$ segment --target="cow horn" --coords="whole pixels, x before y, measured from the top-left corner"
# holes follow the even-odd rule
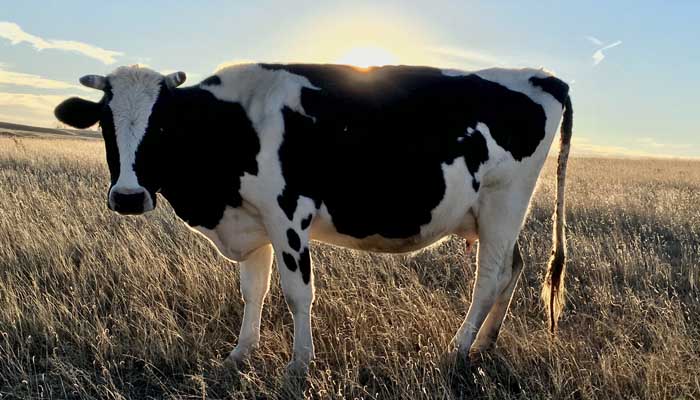
[[[96,75],[85,75],[79,79],[80,83],[85,86],[88,87],[100,90],[104,90],[106,86],[106,79],[104,76]]]
[[[181,85],[186,79],[186,75],[183,71],[179,71],[167,75],[165,78],[165,82],[168,87],[172,89],[177,87]]]

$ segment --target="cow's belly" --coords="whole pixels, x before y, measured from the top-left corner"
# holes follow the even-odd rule
[[[475,207],[477,203],[478,194],[471,184],[471,177],[466,170],[465,162],[456,162],[450,165],[443,164],[442,168],[445,185],[445,190],[442,198],[436,206],[429,211],[430,220],[416,228],[414,233],[405,236],[391,237],[375,233],[359,237],[340,231],[333,222],[333,216],[323,204],[314,221],[311,231],[311,239],[354,249],[381,252],[398,253],[415,251],[431,245],[453,234],[460,235],[470,241],[475,241],[478,235],[475,214]],[[362,219],[364,215],[382,215],[381,210],[371,212],[356,212],[357,226],[367,225],[371,227],[374,221]],[[368,231],[371,229],[356,229],[360,231]],[[386,210],[387,214],[394,210]]]
[[[470,212],[462,217],[461,223],[456,226],[444,226],[440,228],[433,226],[424,233],[404,238],[388,238],[376,234],[361,238],[357,238],[337,232],[330,222],[322,220],[317,220],[312,227],[311,236],[313,240],[353,249],[376,252],[389,253],[402,253],[416,251],[437,243],[453,234],[459,235],[473,241],[477,239],[476,223]]]
[[[318,223],[312,230],[311,234],[312,240],[358,250],[389,253],[399,253],[415,251],[428,246],[440,240],[446,235],[440,236],[436,235],[428,237],[417,235],[405,238],[387,238],[376,234],[361,238],[357,238],[347,235],[339,233],[330,227],[325,227],[319,228],[318,226],[324,224]]]

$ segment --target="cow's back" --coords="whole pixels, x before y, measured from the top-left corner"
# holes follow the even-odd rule
[[[282,186],[268,187],[255,196],[271,194],[290,220],[294,216],[301,197],[312,199],[318,211],[314,226],[327,238],[340,237],[341,244],[394,251],[421,246],[443,235],[471,228],[475,204],[491,178],[502,172],[508,178],[514,170],[532,170],[536,175],[550,145],[561,111],[555,100],[529,81],[534,75],[546,80],[548,75],[538,70],[486,70],[473,73],[456,73],[428,67],[390,66],[361,69],[343,65],[284,64],[254,64],[226,68],[203,82],[204,88],[223,100],[242,103],[258,132],[265,161],[276,153],[280,165],[261,165],[257,181],[283,182]],[[547,119],[550,111],[559,115]]]
[[[355,238],[378,237],[415,240],[431,222],[451,229],[460,221],[435,221],[434,211],[445,201],[473,202],[477,197],[486,165],[490,160],[488,141],[493,141],[517,160],[531,156],[545,136],[545,118],[543,108],[524,94],[475,75],[449,76],[437,69],[424,67],[389,66],[365,70],[335,65],[268,65],[264,68],[280,70],[305,77],[316,88],[302,88],[301,101],[304,113],[283,109],[285,127],[284,140],[279,151],[282,168],[288,192],[313,198],[319,206],[325,207],[337,232]],[[450,188],[446,172],[461,165],[464,169],[458,191],[460,199],[446,199]]]

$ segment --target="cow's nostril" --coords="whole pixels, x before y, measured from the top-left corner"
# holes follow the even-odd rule
[[[112,201],[114,208],[114,210],[122,214],[140,214],[144,212],[145,192],[127,193],[122,193],[115,190],[112,194]]]

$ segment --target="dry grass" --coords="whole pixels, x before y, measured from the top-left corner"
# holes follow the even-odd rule
[[[558,339],[549,339],[538,295],[550,244],[553,178],[549,164],[520,240],[527,268],[519,284],[498,347],[477,367],[459,367],[442,353],[466,312],[474,274],[474,258],[465,259],[462,245],[457,239],[415,256],[382,256],[317,245],[312,253],[317,270],[318,295],[313,322],[318,356],[305,383],[286,377],[285,365],[290,356],[292,325],[276,279],[264,310],[261,348],[244,372],[226,372],[220,364],[235,342],[242,312],[236,267],[222,260],[209,245],[186,229],[164,203],[151,216],[135,218],[116,217],[106,209],[107,174],[100,141],[0,139],[0,398],[287,398],[291,397],[342,398],[700,398],[700,266],[700,162],[571,159],[568,199],[570,251],[567,304]]]

